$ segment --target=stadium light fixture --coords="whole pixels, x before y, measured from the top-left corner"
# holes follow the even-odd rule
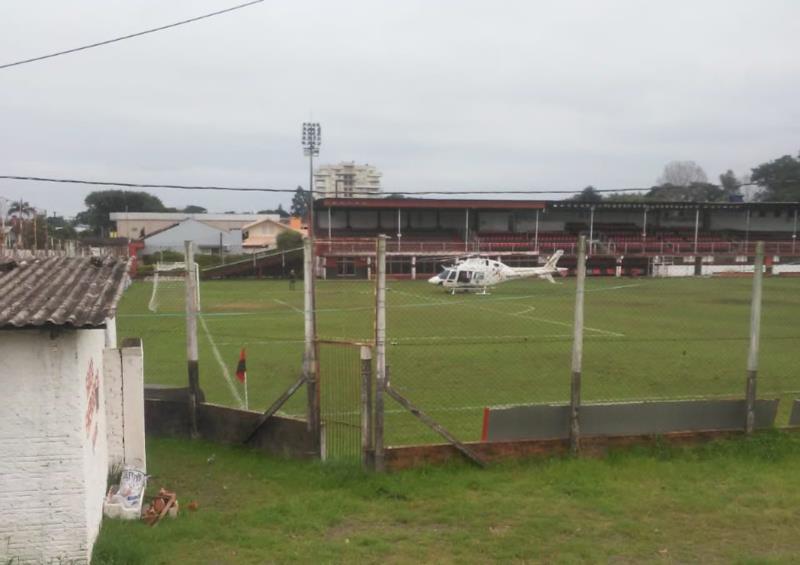
[[[321,144],[321,128],[319,123],[315,122],[304,122],[302,126],[302,144],[304,155],[309,157],[309,184],[308,191],[309,195],[308,210],[308,216],[309,236],[313,242],[314,234],[314,226],[313,207],[314,203],[313,188],[314,175],[313,166],[314,157],[319,155],[319,148]]]

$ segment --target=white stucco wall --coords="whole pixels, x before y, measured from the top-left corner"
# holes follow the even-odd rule
[[[3,510],[0,520],[0,561],[15,559],[24,562],[88,561],[102,519],[102,504],[107,482],[107,451],[102,362],[105,334],[103,330],[64,330],[53,334],[48,330],[5,330],[0,332],[0,397],[5,403],[0,415],[0,506]]]
[[[103,360],[104,374],[105,406],[107,427],[109,467],[132,465],[146,472],[143,367],[143,348],[139,345],[120,348],[107,348],[104,352]]]

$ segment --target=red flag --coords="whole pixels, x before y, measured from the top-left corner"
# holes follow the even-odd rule
[[[236,370],[236,377],[241,383],[245,383],[246,379],[246,349],[242,347],[238,363]]]

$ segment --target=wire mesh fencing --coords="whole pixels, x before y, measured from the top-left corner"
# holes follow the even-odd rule
[[[198,295],[200,307],[197,317],[197,335],[200,384],[207,401],[228,406],[263,410],[301,374],[304,347],[302,278],[210,280],[203,278],[201,270]],[[147,383],[181,387],[187,386],[186,327],[186,268],[168,273],[146,274],[136,279],[122,298],[118,315],[118,333],[120,337],[137,336],[142,338],[145,351],[145,379]],[[297,394],[283,408],[284,413],[304,416],[306,407],[303,395]],[[237,367],[244,351],[246,374],[244,382],[237,377]]]
[[[524,405],[570,404],[570,364],[576,283],[573,276],[553,284],[532,278],[505,283],[485,294],[481,292],[453,294],[423,281],[391,280],[387,283],[387,358],[392,386],[462,441],[481,440],[484,408]],[[637,277],[588,276],[585,282],[581,389],[581,404],[598,404],[706,399],[745,400],[750,342],[754,276],[751,257],[749,272],[713,276]],[[766,276],[764,281],[756,398],[781,398],[776,426],[786,424],[800,384],[796,357],[800,341],[796,321],[800,311],[800,278]],[[395,403],[388,400],[385,413],[387,445],[440,443],[443,439]]]
[[[482,439],[485,408],[569,403],[576,288],[574,275],[549,281],[534,277],[515,280],[478,292],[454,292],[423,279],[389,278],[386,287],[386,361],[391,387],[463,442]],[[585,280],[581,398],[583,404],[692,399],[744,399],[750,341],[753,271],[748,272],[711,276],[588,276]],[[298,277],[267,279],[199,280],[198,346],[201,388],[210,402],[262,411],[302,375],[305,342],[303,280]],[[324,426],[321,441],[332,458],[356,459],[359,438],[355,431],[364,407],[358,403],[360,365],[356,344],[374,344],[376,327],[376,289],[373,270],[371,279],[317,280],[314,302],[320,405]],[[123,298],[118,317],[118,335],[143,337],[146,382],[186,387],[186,277],[165,271],[157,282],[153,275],[136,281]],[[764,276],[757,397],[781,399],[778,424],[788,422],[790,402],[800,393],[796,355],[800,341],[796,320],[800,311],[800,277]],[[392,398],[385,398],[385,445],[440,443],[442,438]],[[309,398],[298,392],[281,409],[284,414],[306,417]],[[514,266],[540,266],[546,257],[517,258]],[[236,377],[236,367],[244,353],[247,371],[245,383]]]
[[[535,402],[563,402],[569,398],[568,374],[571,343],[571,317],[574,294],[573,280],[555,286],[536,280],[515,281],[484,295],[468,293],[452,295],[441,287],[422,281],[391,280],[387,284],[387,360],[391,385],[462,440],[479,440],[482,432],[482,414],[486,406],[508,405]],[[423,443],[442,440],[399,406],[389,403],[386,416],[386,441],[390,444]]]

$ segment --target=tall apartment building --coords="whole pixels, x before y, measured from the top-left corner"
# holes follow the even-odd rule
[[[367,198],[380,196],[381,191],[380,182],[381,174],[377,168],[368,164],[358,165],[354,162],[342,162],[335,165],[323,165],[317,168],[314,174],[314,198],[329,198],[333,197],[346,198]]]

